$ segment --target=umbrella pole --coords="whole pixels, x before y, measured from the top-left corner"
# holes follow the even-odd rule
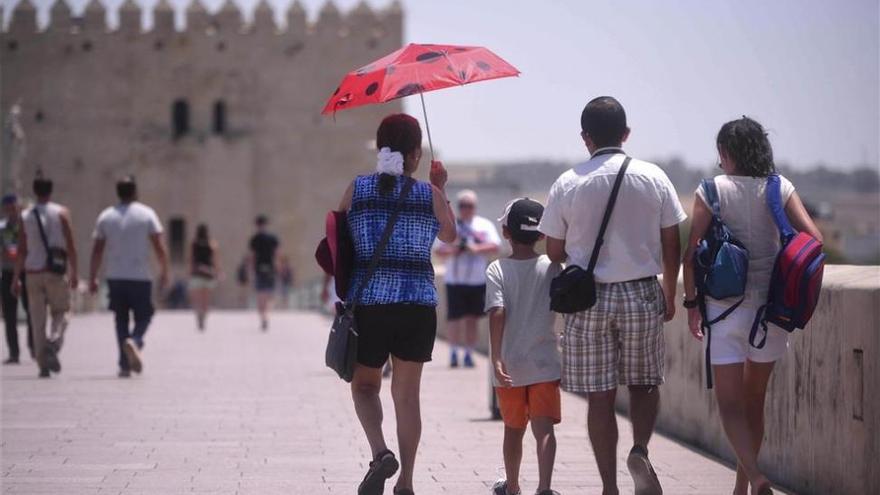
[[[434,153],[433,148],[430,128],[426,111],[426,108],[423,93],[420,93],[420,97],[422,106],[425,123],[429,143],[429,147],[431,154],[431,158],[434,162]]]

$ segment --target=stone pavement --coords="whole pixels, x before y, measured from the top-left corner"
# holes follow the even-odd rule
[[[258,331],[256,315],[223,311],[211,315],[206,333],[199,333],[189,312],[160,312],[147,336],[144,374],[125,380],[116,378],[115,340],[109,313],[73,317],[62,353],[63,374],[50,380],[39,380],[33,363],[2,367],[2,474],[0,492],[11,494],[172,494],[195,493],[238,494],[354,494],[370,456],[345,385],[322,366],[327,322],[322,316],[304,313],[276,313],[268,334]],[[451,370],[444,366],[448,348],[439,340],[434,353],[438,360],[426,367],[422,389],[424,432],[417,467],[417,494],[487,494],[501,467],[502,424],[488,421],[486,360],[480,358],[474,370]],[[667,494],[730,494],[734,475],[728,467],[658,435],[651,443],[652,457]],[[599,478],[585,434],[585,402],[568,394],[563,399],[563,422],[557,430],[559,448],[553,486],[564,495],[601,492]],[[620,478],[621,493],[633,493],[623,460],[631,438],[628,421],[621,417]],[[534,441],[527,436],[523,469],[525,494],[536,488]],[[387,438],[394,447],[394,417],[387,386],[384,390]]]

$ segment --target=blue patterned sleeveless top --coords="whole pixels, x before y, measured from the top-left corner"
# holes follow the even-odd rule
[[[434,281],[434,270],[431,261],[431,250],[439,229],[439,223],[434,214],[431,185],[418,181],[413,186],[403,206],[386,249],[382,255],[375,273],[364,290],[359,305],[374,305],[403,303],[432,306],[437,306],[437,296]],[[349,301],[353,298],[355,289],[365,275],[375,248],[397,203],[405,178],[398,177],[393,191],[384,195],[379,192],[379,173],[355,178],[351,207],[348,214],[348,221],[355,248],[355,264],[347,297]]]

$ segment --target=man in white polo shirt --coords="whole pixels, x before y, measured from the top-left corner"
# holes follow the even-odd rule
[[[629,390],[634,443],[626,462],[639,495],[663,493],[659,481],[648,459],[647,445],[652,433],[659,407],[659,386],[664,380],[664,346],[663,323],[673,318],[675,293],[680,261],[679,225],[686,217],[673,186],[664,172],[654,164],[632,158],[625,173],[594,272],[597,288],[597,303],[589,310],[566,315],[563,339],[563,388],[571,392],[586,393],[588,398],[588,431],[604,486],[604,494],[617,494],[616,455],[618,434],[614,406],[618,385],[626,385]],[[547,236],[547,251],[551,260],[587,268],[613,185],[626,157],[621,147],[629,134],[624,109],[615,98],[598,97],[587,104],[581,115],[582,137],[592,158],[561,175],[552,187],[539,230]],[[658,284],[657,275],[663,273],[663,285]]]

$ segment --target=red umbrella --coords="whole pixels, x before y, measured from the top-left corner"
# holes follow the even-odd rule
[[[394,52],[346,75],[323,109],[322,115],[364,105],[382,103],[403,97],[435,90],[487,80],[520,75],[517,69],[484,47],[424,44],[410,44]],[[431,151],[433,156],[433,148],[422,95],[422,103]]]

